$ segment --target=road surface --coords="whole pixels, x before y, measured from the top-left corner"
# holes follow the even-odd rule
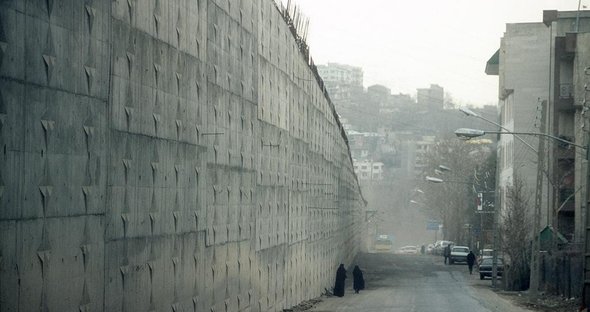
[[[443,265],[443,257],[423,255],[399,255],[383,254],[360,254],[357,261],[364,273],[367,288],[359,294],[355,294],[352,288],[352,275],[350,269],[346,283],[346,292],[344,298],[332,297],[322,298],[322,302],[315,305],[310,311],[322,312],[351,311],[377,311],[424,312],[441,311],[465,312],[510,311],[519,312],[530,311],[514,305],[511,301],[499,296],[490,289],[491,281],[488,279],[481,281],[474,268],[474,275],[469,275],[467,266],[462,264],[454,265]]]

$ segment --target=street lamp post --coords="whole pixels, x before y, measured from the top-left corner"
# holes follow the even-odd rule
[[[472,185],[473,183],[466,181],[447,180],[446,179],[444,180],[439,178],[428,176],[425,177],[426,181],[434,183],[454,183],[463,184]]]
[[[485,121],[499,127],[499,128],[504,130],[506,131],[510,131],[509,129],[505,127],[498,123],[488,119],[478,114],[467,108],[459,108],[459,110],[465,114],[465,115],[477,118]],[[523,139],[517,134],[513,133],[516,138],[520,141],[526,146],[534,152],[537,153],[537,149]]]
[[[551,135],[543,133],[529,132],[519,132],[501,131],[497,131],[483,130],[466,128],[457,129],[454,133],[460,138],[465,139],[469,139],[482,136],[486,134],[503,134],[520,135],[524,135],[539,136],[548,138],[586,150],[588,146],[583,146],[561,138]]]
[[[528,132],[495,131],[480,130],[478,129],[461,128],[456,130],[455,133],[458,137],[467,140],[473,138],[482,136],[486,134],[510,134],[519,137],[516,135],[528,135],[548,138],[573,146],[586,150],[586,161],[590,160],[589,146],[584,146],[546,133]],[[535,228],[535,238],[533,241],[533,252],[537,252],[540,248],[540,237],[538,229]],[[495,269],[497,262],[497,252],[494,250],[493,259],[493,270],[492,275],[495,276]],[[496,226],[497,218],[494,218],[494,240],[496,240],[497,233],[496,232]],[[584,292],[589,287],[590,281],[584,279]],[[589,252],[587,242],[585,245],[585,253]],[[588,269],[588,265],[584,262],[584,272]],[[536,269],[538,271],[538,260],[537,258]],[[590,166],[587,165],[589,173],[590,173]],[[538,274],[538,272],[530,272],[533,274]],[[499,125],[502,129],[506,129]],[[536,227],[540,224],[535,224]],[[588,198],[584,201],[587,202]],[[586,274],[584,273],[584,278]],[[534,292],[536,292],[535,288]]]

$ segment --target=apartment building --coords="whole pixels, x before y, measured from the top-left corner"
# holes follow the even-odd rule
[[[335,63],[329,63],[326,65],[318,65],[317,68],[320,75],[325,82],[331,82],[340,84],[344,84],[363,87],[363,71],[361,67]]]
[[[376,181],[383,180],[384,176],[384,164],[381,162],[375,162],[371,160],[363,161],[359,161],[353,160],[354,170],[360,180],[369,180]]]
[[[500,123],[512,132],[542,132],[568,141],[581,143],[585,141],[584,120],[584,87],[590,80],[585,70],[589,65],[587,34],[590,29],[590,11],[572,12],[544,11],[543,22],[507,24],[499,49],[489,60],[486,67],[486,73],[499,76],[499,95]],[[498,143],[499,186],[501,193],[501,204],[504,209],[507,203],[506,188],[512,184],[516,173],[525,181],[532,203],[539,187],[542,205],[540,229],[551,225],[571,242],[579,242],[583,236],[582,208],[586,190],[581,187],[585,182],[586,178],[581,167],[585,152],[571,145],[552,139],[543,139],[542,150],[539,154],[539,136],[526,136],[500,135]],[[532,221],[534,214],[532,204],[529,213]],[[539,159],[543,166],[539,172],[537,165]],[[537,181],[538,175],[543,181]]]
[[[541,133],[531,136],[500,135],[498,139],[498,162],[499,172],[498,187],[501,211],[505,211],[507,204],[507,190],[517,174],[526,182],[526,189],[531,196],[528,212],[529,220],[541,219],[531,227],[531,234],[541,233],[540,251],[551,251],[547,253],[540,253],[541,286],[565,296],[581,295],[583,253],[585,238],[588,190],[587,176],[588,116],[590,93],[590,11],[578,11],[562,12],[552,10],[543,11],[543,22],[508,24],[499,48],[487,63],[486,74],[499,76],[499,121],[505,129],[516,132]],[[558,265],[561,257],[568,257],[571,266],[566,269]],[[567,276],[567,284],[555,279],[551,276]],[[535,211],[535,202],[539,202],[541,209],[539,216]],[[544,235],[549,231],[556,235]]]

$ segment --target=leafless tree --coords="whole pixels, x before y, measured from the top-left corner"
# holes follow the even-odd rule
[[[444,226],[443,231],[443,239],[452,240],[460,244],[467,244],[472,241],[470,232],[475,212],[475,191],[482,191],[475,180],[477,170],[488,158],[491,151],[489,147],[480,145],[470,144],[454,138],[447,138],[439,141],[426,153],[421,161],[425,164],[423,176],[433,176],[443,179],[445,183],[431,183],[422,181],[418,186],[427,194],[423,200],[429,216],[442,222]],[[451,171],[440,172],[440,164],[452,169]]]
[[[527,215],[531,194],[527,192],[526,184],[518,175],[515,171],[513,184],[506,189],[506,201],[505,210],[501,212],[501,217],[502,221],[500,227],[502,246],[503,251],[508,257],[505,280],[507,290],[522,290],[528,288],[530,269],[530,250],[529,246],[530,238],[530,228],[531,222]]]

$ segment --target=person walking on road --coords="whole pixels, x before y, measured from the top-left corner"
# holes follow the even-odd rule
[[[446,265],[448,260],[450,264],[451,247],[451,245],[449,244],[444,248],[443,252],[444,258],[444,262]]]
[[[353,287],[355,291],[355,293],[359,293],[359,291],[365,288],[365,283],[364,279],[363,274],[358,265],[355,265],[355,267],[353,270]]]
[[[345,285],[346,273],[346,269],[344,268],[344,264],[340,264],[339,268],[337,270],[335,283],[334,290],[333,292],[335,296],[342,297],[344,296]]]
[[[467,262],[469,270],[470,275],[472,274],[473,266],[475,262],[475,256],[473,252],[471,250],[467,256]]]

